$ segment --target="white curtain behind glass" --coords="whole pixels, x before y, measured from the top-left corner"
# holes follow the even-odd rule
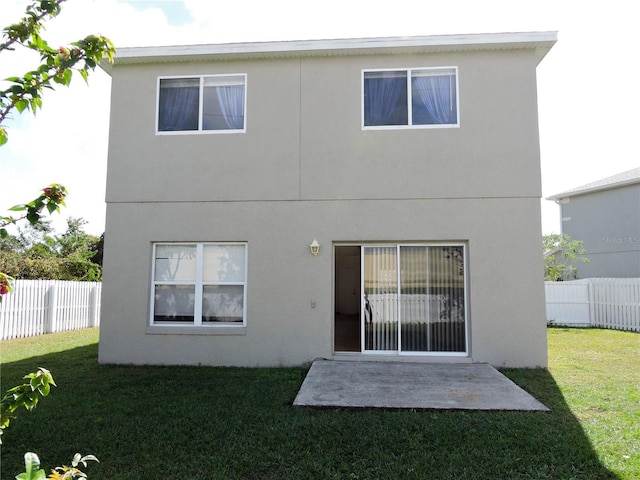
[[[230,86],[220,86],[216,88],[221,110],[225,121],[230,129],[244,129],[244,85],[232,85]]]
[[[455,124],[456,120],[455,79],[454,75],[430,75],[428,76],[413,76],[412,81],[419,98],[413,98],[413,103],[420,101],[433,120],[425,123],[446,124]],[[414,118],[414,124],[418,124],[423,123]]]

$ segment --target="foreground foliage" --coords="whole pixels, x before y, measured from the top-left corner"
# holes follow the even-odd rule
[[[92,455],[83,456],[78,453],[72,458],[71,466],[64,465],[53,469],[50,475],[46,476],[45,470],[40,468],[40,460],[36,453],[31,452],[27,452],[24,456],[25,471],[15,477],[18,480],[65,480],[79,478],[87,478],[86,474],[77,467],[81,464],[86,467],[88,461],[99,461],[96,457]]]
[[[23,379],[29,381],[9,389],[5,394],[0,401],[0,444],[1,442],[1,436],[6,428],[8,428],[12,420],[16,418],[19,410],[23,408],[28,411],[32,411],[37,405],[41,397],[45,397],[49,395],[52,386],[56,386],[54,379],[50,372],[40,366],[36,372],[25,375]]]
[[[12,420],[16,419],[18,411],[24,409],[30,412],[34,410],[41,398],[49,395],[52,386],[57,386],[50,371],[41,367],[36,372],[25,375],[23,379],[29,381],[9,389],[0,401],[0,436],[8,428]],[[16,476],[16,480],[45,480],[46,478],[56,480],[64,480],[78,478],[86,478],[86,474],[77,467],[81,464],[86,468],[88,460],[99,461],[92,455],[81,456],[78,452],[72,459],[71,466],[63,465],[52,470],[51,474],[47,477],[44,469],[40,469],[40,460],[37,454],[28,451],[24,456],[24,463],[25,471]]]
[[[6,78],[9,86],[0,91],[0,147],[9,140],[5,122],[14,111],[20,112],[30,111],[35,115],[42,106],[42,100],[45,89],[52,89],[54,85],[69,86],[75,71],[87,82],[89,75],[103,59],[113,62],[115,51],[113,43],[107,37],[96,35],[89,35],[66,46],[51,47],[42,35],[45,23],[58,15],[65,0],[34,0],[27,3],[24,16],[15,23],[5,26],[2,31],[2,38],[0,42],[0,53],[6,53],[19,48],[36,52],[40,58],[40,65],[23,75]]]
[[[21,468],[22,451],[47,451],[46,464],[84,449],[94,452],[102,462],[92,466],[92,477],[119,479],[162,478],[216,479],[417,479],[633,479],[640,478],[639,400],[636,386],[640,380],[637,367],[640,335],[626,332],[550,328],[549,333],[550,370],[509,369],[503,372],[551,408],[551,412],[487,412],[323,409],[294,408],[291,404],[307,371],[301,368],[245,369],[237,368],[100,366],[97,364],[97,329],[2,342],[2,382],[10,382],[33,365],[45,364],[55,373],[58,387],[34,413],[23,416],[7,433],[6,447],[2,452],[2,479]],[[56,429],[37,428],[51,423]],[[74,388],[81,377],[82,388]]]

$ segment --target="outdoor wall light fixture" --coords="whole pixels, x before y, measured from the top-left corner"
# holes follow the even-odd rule
[[[310,251],[313,256],[317,256],[319,254],[320,246],[320,245],[316,239],[314,238],[313,242],[310,245]]]

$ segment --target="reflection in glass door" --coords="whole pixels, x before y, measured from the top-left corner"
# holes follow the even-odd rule
[[[460,245],[397,245],[395,246],[363,247],[362,260],[363,298],[362,315],[364,351],[369,352],[407,353],[434,352],[466,353],[466,331],[464,263],[464,247]]]

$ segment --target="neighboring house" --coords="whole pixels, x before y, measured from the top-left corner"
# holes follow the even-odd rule
[[[114,66],[105,66],[112,79],[100,361],[108,363],[266,366],[303,364],[319,357],[364,360],[487,362],[495,365],[535,367],[547,365],[543,271],[540,252],[540,179],[536,67],[556,41],[555,32],[544,32],[182,46],[119,49]]]
[[[640,277],[640,168],[636,168],[547,198],[560,205],[562,233],[567,234],[573,239],[582,241],[589,263],[576,262],[578,278],[601,277],[618,277],[625,278]]]

